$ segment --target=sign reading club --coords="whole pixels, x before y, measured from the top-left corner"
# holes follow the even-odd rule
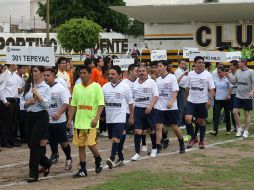
[[[196,31],[195,36],[196,43],[199,47],[204,48],[209,48],[210,46],[217,47],[227,46],[232,47],[238,46],[242,47],[243,46],[247,47],[252,44],[253,44],[254,41],[253,36],[253,24],[248,24],[244,25],[232,25],[229,27],[224,26],[226,25],[203,25],[198,27]],[[225,37],[227,37],[230,36],[230,39],[225,40]]]

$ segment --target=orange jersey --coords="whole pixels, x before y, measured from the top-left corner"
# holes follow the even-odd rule
[[[99,78],[98,82],[101,86],[101,87],[108,82],[109,82],[108,78],[105,78],[105,77],[101,75]]]
[[[102,71],[96,68],[93,68],[91,74],[91,80],[94,82],[98,82],[101,75],[102,75]]]

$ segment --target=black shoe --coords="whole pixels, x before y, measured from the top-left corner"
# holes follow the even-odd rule
[[[31,183],[39,181],[38,180],[38,178],[29,177],[26,181],[28,182],[26,183]]]
[[[98,175],[102,170],[102,166],[103,168],[102,161],[101,157],[97,158],[95,158],[95,171]]]
[[[59,154],[57,153],[55,154],[51,154],[50,160],[52,164],[56,164],[57,163],[59,158]]]
[[[7,148],[13,148],[13,146],[8,143],[7,144],[3,144],[0,146]]]
[[[215,136],[217,136],[218,132],[216,131],[210,131],[209,134]]]
[[[85,169],[79,169],[79,170],[75,175],[74,173],[73,178],[86,177],[87,175],[87,170]]]
[[[181,154],[185,153],[185,146],[186,145],[182,144],[181,143],[179,153]]]
[[[48,167],[49,168],[44,168],[44,177],[48,176],[49,172],[50,174],[50,169],[52,165],[52,163],[51,161]]]
[[[159,154],[161,152],[162,146],[163,145],[157,144],[156,146],[157,150],[157,154]]]
[[[16,147],[21,147],[22,145],[18,142],[13,142],[15,143],[10,143],[11,146]]]
[[[169,139],[167,138],[165,139],[163,139],[162,144],[162,148],[164,149],[168,148],[169,144]]]

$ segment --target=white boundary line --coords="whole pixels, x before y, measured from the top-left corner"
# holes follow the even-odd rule
[[[215,147],[213,146],[224,144],[233,142],[242,140],[242,138],[238,138],[236,139],[224,141],[219,142],[207,145],[206,144],[206,149],[208,148]],[[65,173],[59,174],[52,176],[51,176],[40,178],[40,180],[51,179],[62,177],[71,176],[76,172],[72,173]],[[3,188],[13,186],[23,185],[28,184],[28,183],[24,181],[19,181],[21,182],[16,182],[3,185],[0,185],[0,188]],[[174,152],[164,153],[157,155],[157,157],[161,157],[171,155],[179,154],[179,152],[178,151]],[[190,152],[192,151],[199,150],[199,148],[193,148],[191,149],[186,149],[186,152]],[[142,160],[150,159],[154,159],[149,156],[146,156],[142,157]],[[129,164],[133,161],[129,160],[127,160],[126,159],[125,164]],[[109,170],[107,166],[105,165],[104,164],[103,169],[107,169]],[[86,171],[90,172],[95,170],[94,169],[89,169]],[[254,135],[253,135],[249,137],[254,137]],[[136,162],[138,162],[137,160]]]

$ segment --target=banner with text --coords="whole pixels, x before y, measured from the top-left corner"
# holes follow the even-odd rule
[[[12,47],[7,47],[6,58],[7,64],[26,65],[31,65],[50,66],[55,66],[55,61],[54,48],[52,47],[28,47],[14,46],[10,46]]]
[[[183,58],[189,58],[190,54],[190,53],[199,51],[199,49],[198,48],[194,48],[184,47],[183,50]]]
[[[134,59],[113,59],[113,65],[119,65],[120,66],[122,71],[127,71],[129,66],[129,65],[134,64]]]
[[[162,60],[167,60],[167,51],[165,50],[151,50],[150,55],[151,53],[151,61]]]
[[[194,58],[197,56],[202,56],[204,58],[204,62],[226,62],[226,52],[214,51],[197,51],[195,52],[190,52],[189,62],[190,61],[194,61]]]
[[[233,60],[239,60],[241,57],[241,51],[237,51],[233,52],[226,52],[226,61],[229,62]]]

